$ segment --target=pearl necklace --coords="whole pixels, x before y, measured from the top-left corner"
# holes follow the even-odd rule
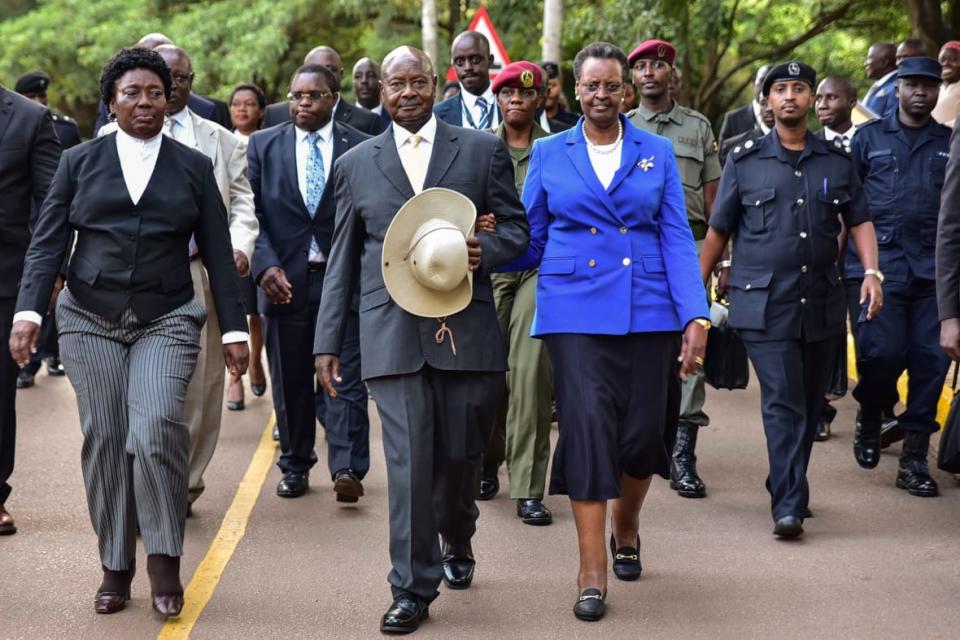
[[[622,142],[623,134],[623,129],[622,122],[618,116],[617,122],[618,124],[618,134],[616,140],[608,145],[597,145],[592,142],[587,135],[585,129],[585,122],[581,125],[584,138],[589,148],[595,153],[603,155],[614,153]]]

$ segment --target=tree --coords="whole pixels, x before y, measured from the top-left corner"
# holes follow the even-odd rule
[[[912,34],[925,42],[931,52],[937,52],[944,42],[960,37],[960,4],[954,0],[946,3],[939,0],[906,0],[907,13],[910,21]]]
[[[542,59],[552,61],[561,61],[561,41],[563,10],[563,0],[544,0],[543,39]]]
[[[435,64],[438,64],[437,24],[437,16],[435,0],[423,0],[422,5],[422,49]]]

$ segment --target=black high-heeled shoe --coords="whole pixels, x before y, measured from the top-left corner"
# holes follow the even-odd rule
[[[623,547],[617,548],[614,535],[611,533],[610,542],[610,547],[613,563],[613,569],[614,573],[618,579],[626,581],[633,581],[637,580],[641,577],[642,569],[639,552],[640,552],[640,539],[638,535],[637,540],[637,547]]]
[[[135,571],[135,562],[131,562],[130,568],[126,571],[112,571],[104,568],[104,583],[111,582],[120,583],[120,587],[112,586],[105,589],[102,583],[101,588],[96,592],[94,600],[95,613],[100,614],[113,614],[124,609],[127,601],[131,599],[131,586]]]
[[[591,587],[582,590],[573,608],[575,617],[584,621],[598,621],[605,615],[605,601],[606,593]]]
[[[179,616],[184,605],[183,587],[180,581],[180,557],[161,555],[148,555],[147,570],[151,585],[151,592],[152,608],[166,618],[173,618]]]

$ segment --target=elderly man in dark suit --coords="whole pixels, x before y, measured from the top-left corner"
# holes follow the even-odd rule
[[[338,123],[347,125],[365,134],[372,135],[379,133],[383,130],[379,116],[365,109],[351,104],[338,97],[333,112],[333,119]],[[339,86],[342,82],[343,67],[341,58],[337,51],[328,46],[318,46],[313,49],[305,56],[304,65],[317,65],[325,67],[332,72]],[[289,121],[291,117],[291,110],[288,102],[284,101],[268,105],[265,112],[263,127],[267,128]]]
[[[389,486],[391,583],[395,600],[380,622],[382,632],[405,633],[415,630],[427,614],[442,579],[451,588],[468,588],[472,582],[474,563],[471,541],[478,513],[475,497],[482,455],[498,404],[505,391],[506,359],[493,302],[489,272],[525,251],[530,231],[514,184],[512,162],[501,138],[448,125],[432,114],[437,79],[428,56],[416,48],[402,47],[391,52],[383,62],[382,94],[394,123],[387,131],[343,156],[336,167],[337,216],[331,260],[325,282],[314,347],[318,374],[330,393],[339,374],[339,360],[352,297],[360,284],[360,338],[364,377],[376,401],[382,423]],[[386,290],[380,266],[385,234],[400,207],[420,190],[442,186],[467,196],[481,214],[494,213],[497,230],[466,240],[474,272],[472,299],[466,309],[442,320],[419,318],[401,309]],[[456,336],[456,346],[440,332],[442,327]]]
[[[754,80],[754,99],[748,104],[734,110],[729,111],[724,115],[719,133],[717,137],[718,145],[722,146],[725,140],[751,131],[756,127],[760,128],[764,136],[772,128],[764,122],[760,116],[762,112],[761,100],[762,94],[761,88],[769,66],[764,64],[757,70]]]
[[[326,400],[315,391],[312,354],[307,346],[313,342],[316,316],[331,248],[336,204],[332,178],[333,163],[344,153],[368,136],[332,120],[333,106],[340,98],[338,77],[324,65],[304,65],[293,74],[288,95],[292,121],[252,135],[248,147],[248,170],[261,230],[254,253],[253,274],[261,289],[259,308],[265,319],[265,336],[281,445],[279,466],[284,475],[277,487],[279,497],[300,497],[309,489],[309,471],[318,460],[314,449],[318,417],[326,428],[329,468],[339,502],[356,502],[363,493],[361,481],[369,467],[367,394],[360,380],[356,313],[350,318],[351,332],[344,354],[346,376],[337,397]]]
[[[43,106],[0,86],[0,345],[6,345],[9,340],[19,282],[37,211],[46,195],[59,161],[61,150],[49,111]],[[16,533],[15,521],[3,507],[12,490],[7,483],[14,466],[16,416],[15,411],[16,380],[19,369],[5,347],[0,354],[0,535]]]
[[[475,31],[461,32],[454,40],[451,49],[451,63],[456,73],[461,89],[459,93],[437,104],[434,110],[438,119],[452,125],[481,130],[498,127],[502,120],[496,98],[492,91],[489,71],[493,61],[488,40],[483,34]]]

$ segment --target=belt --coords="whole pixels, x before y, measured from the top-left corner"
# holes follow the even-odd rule
[[[325,270],[326,262],[308,262],[307,268],[308,272],[316,272]]]

